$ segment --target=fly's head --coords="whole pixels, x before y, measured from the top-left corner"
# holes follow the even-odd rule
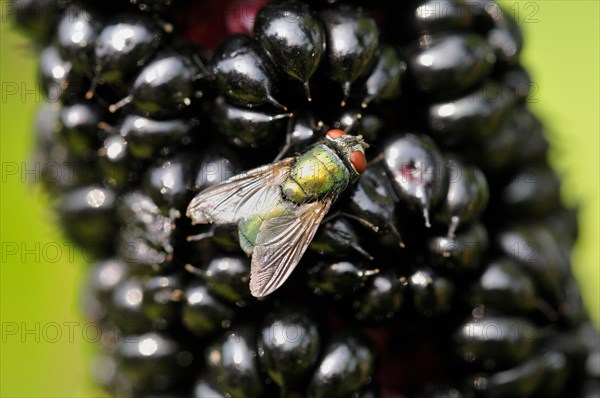
[[[362,174],[366,170],[367,163],[365,155],[365,151],[369,146],[363,139],[362,135],[355,136],[347,134],[344,131],[336,129],[331,129],[326,134],[326,144],[334,149],[350,170],[352,170],[355,176]]]

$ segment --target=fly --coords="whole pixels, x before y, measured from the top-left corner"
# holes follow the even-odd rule
[[[365,150],[368,146],[361,136],[351,136],[340,130],[332,129],[327,132],[324,140],[312,146],[301,154],[242,173],[201,192],[191,200],[186,213],[194,224],[228,224],[237,223],[240,246],[251,257],[250,293],[256,297],[263,297],[272,293],[286,281],[307,249],[324,217],[341,192],[366,169]]]

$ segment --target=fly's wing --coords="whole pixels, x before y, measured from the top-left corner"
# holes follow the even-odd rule
[[[250,288],[251,294],[256,297],[263,297],[273,292],[285,282],[292,272],[312,240],[323,218],[330,209],[333,199],[326,199],[322,201],[317,201],[298,206],[290,207],[289,211],[280,216],[264,221],[257,236],[256,245],[252,254]]]
[[[214,223],[221,224],[236,223],[241,219],[268,209],[274,203],[281,198],[280,186],[290,174],[290,170],[295,160],[294,158],[287,158],[279,162],[267,165],[242,173],[214,186],[207,188],[194,197],[188,206],[186,214],[196,224]]]

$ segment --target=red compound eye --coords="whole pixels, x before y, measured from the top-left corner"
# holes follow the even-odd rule
[[[350,161],[357,171],[361,174],[364,172],[367,166],[367,162],[364,153],[363,153],[359,151],[355,151],[350,154]]]
[[[337,129],[330,129],[326,134],[329,138],[334,139],[336,139],[346,134],[344,131]]]

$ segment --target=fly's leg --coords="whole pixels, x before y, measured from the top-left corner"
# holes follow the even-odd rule
[[[384,154],[382,153],[371,159],[368,161],[369,165],[373,165],[377,163],[382,162],[384,159]]]
[[[374,257],[369,253],[360,245],[357,237],[355,238],[345,239],[345,244],[361,255],[369,260],[374,260]],[[362,220],[368,223],[369,222],[351,214],[340,211],[337,211],[330,215],[329,215],[322,220],[321,225],[325,224],[336,218],[340,217],[344,217],[357,220],[360,222]],[[369,223],[371,227],[377,227],[370,223]]]
[[[200,71],[198,74],[193,77],[193,80],[198,80],[204,78],[206,78],[213,81],[214,77],[210,71],[202,60],[199,55],[193,53],[192,58],[193,61],[199,69]]]
[[[362,225],[366,227],[376,233],[379,233],[380,228],[369,221],[361,217],[342,211],[337,211],[325,217],[321,224],[326,223],[336,218],[340,217],[344,217],[358,221]]]
[[[279,161],[283,156],[287,154],[291,147],[292,129],[293,123],[293,119],[294,118],[290,117],[287,124],[286,131],[286,137],[284,146],[282,147],[280,151],[275,158],[274,157],[273,163]]]
[[[313,118],[309,115],[307,120],[304,119],[307,115],[294,115],[289,113],[280,115],[286,117],[290,117],[286,129],[286,137],[284,145],[274,160],[274,162],[279,160],[289,152],[292,147],[292,139],[294,132],[294,127],[296,122],[300,124],[305,128],[309,128],[313,133],[315,135],[321,134],[325,128],[325,124],[321,121],[315,122]]]
[[[376,233],[379,233],[380,227],[363,218],[359,216],[342,211],[336,211],[325,218],[321,223],[322,224],[326,223],[338,217],[344,217],[355,220],[365,227],[371,230]],[[398,243],[401,248],[405,247],[402,237],[396,226],[392,223],[388,223],[387,226],[389,233],[398,239]]]
[[[195,241],[200,241],[206,239],[208,239],[214,237],[217,228],[217,224],[212,224],[209,230],[205,232],[195,235],[188,236],[186,239],[188,242]]]

